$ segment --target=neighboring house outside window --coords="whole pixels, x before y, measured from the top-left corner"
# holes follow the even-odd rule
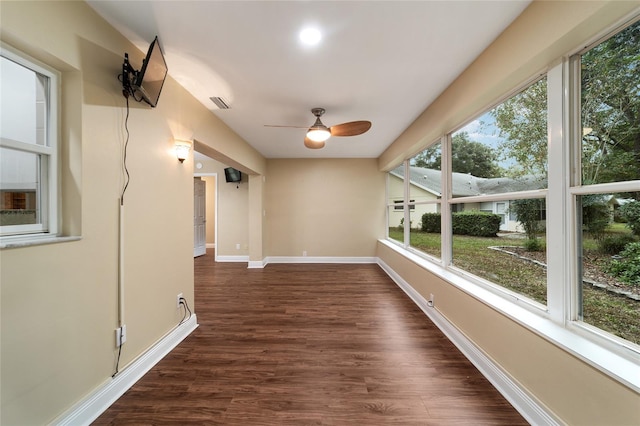
[[[479,178],[466,174],[452,173],[453,197],[489,195],[505,192],[507,188],[522,190],[536,190],[546,187],[544,182],[531,177],[524,179],[496,178]],[[440,189],[442,184],[440,171],[413,166],[409,166],[410,174],[410,185],[414,194],[418,192],[423,200],[437,200],[441,199]],[[500,230],[510,232],[523,232],[522,227],[519,223],[515,214],[509,214],[510,200],[505,201],[484,202],[479,205],[475,203],[460,203],[452,205],[452,212],[460,212],[474,209],[500,215],[502,219]],[[432,205],[428,207],[425,206],[413,216],[417,222],[412,223],[414,228],[419,228],[421,219],[423,213],[439,212]],[[398,167],[390,172],[390,179],[401,182],[405,179],[402,173],[404,167]],[[395,210],[402,210],[402,206],[397,206]],[[396,204],[401,204],[402,200],[396,200]],[[410,200],[410,203],[415,203],[415,200]],[[541,220],[544,220],[544,215],[541,215]]]
[[[58,86],[59,76],[56,72],[18,52],[3,45],[0,57],[0,121],[0,233],[2,237],[48,235],[57,234],[57,191],[58,159],[57,147],[58,129]]]

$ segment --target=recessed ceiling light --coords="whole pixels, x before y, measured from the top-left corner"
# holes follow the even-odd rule
[[[317,45],[321,40],[322,36],[320,32],[317,28],[305,28],[299,33],[299,37],[302,43],[310,46]]]

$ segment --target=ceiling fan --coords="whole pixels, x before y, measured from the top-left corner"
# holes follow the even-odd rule
[[[304,144],[307,148],[314,149],[319,149],[324,147],[327,139],[332,136],[354,136],[362,134],[366,132],[371,128],[371,121],[354,121],[327,127],[321,122],[320,118],[325,112],[325,108],[314,108],[310,110],[316,118],[315,124],[309,127],[304,140]],[[307,128],[300,126],[291,126],[269,125],[264,125],[267,127],[279,127],[302,128]]]

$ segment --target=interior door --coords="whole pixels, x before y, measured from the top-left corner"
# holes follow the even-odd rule
[[[206,254],[206,193],[206,182],[199,177],[194,179],[194,257],[202,256]]]

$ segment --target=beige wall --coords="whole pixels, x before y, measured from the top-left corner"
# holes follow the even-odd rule
[[[525,328],[395,252],[380,242],[376,254],[424,297],[434,294],[439,311],[519,383],[525,387],[544,405],[568,424],[583,425],[624,425],[637,424],[640,417],[640,395]],[[389,170],[421,150],[429,143],[483,111],[489,104],[573,50],[585,45],[587,41],[618,22],[631,11],[640,7],[640,2],[556,2],[536,1],[387,149],[379,159],[380,169]]]
[[[250,266],[252,267],[256,264],[262,264],[265,257],[265,241],[264,237],[265,225],[265,212],[264,208],[265,204],[265,176],[259,175],[248,175],[249,182],[248,197],[248,212],[249,252]]]
[[[218,235],[216,251],[218,256],[248,256],[249,252],[249,197],[248,195],[249,191],[248,176],[243,174],[241,183],[226,183],[224,176],[224,170],[219,174],[220,180],[218,188]],[[238,244],[240,248],[236,248]]]
[[[125,100],[116,76],[120,73],[124,52],[128,52],[133,62],[140,63],[142,54],[82,2],[2,2],[1,40],[62,71],[63,75],[62,187],[63,229],[66,235],[79,235],[80,241],[1,250],[1,410],[0,424],[45,424],[110,379],[116,365],[115,329],[118,325],[117,295],[118,261],[118,200],[123,181],[121,159],[124,140]],[[237,158],[248,169],[261,173],[266,166],[265,160],[169,77],[156,109],[132,101],[129,122],[130,137],[127,163],[131,178],[124,204],[124,261],[126,344],[122,347],[121,370],[174,328],[183,316],[175,306],[176,295],[181,292],[193,305],[193,158],[180,165],[172,151],[173,138],[195,138],[228,158]]]
[[[251,261],[260,261],[269,256],[301,256],[304,250],[308,256],[359,257],[375,256],[375,239],[384,236],[384,196],[385,174],[378,171],[376,159],[267,160],[268,175],[243,175],[243,182],[239,185],[224,182],[224,163],[212,159],[201,162],[203,166],[197,173],[218,173],[218,229],[217,256],[249,256]]]
[[[305,250],[308,256],[355,257],[375,256],[376,239],[384,236],[385,200],[385,174],[379,171],[376,159],[308,159],[304,160],[268,159],[268,173],[265,185],[266,217],[265,233],[266,237],[266,251],[269,256],[302,256]]]
[[[201,179],[205,181],[206,187],[206,227],[206,242],[207,246],[215,244],[216,239],[215,236],[215,223],[216,201],[217,196],[216,192],[217,182],[217,176],[203,176]]]

